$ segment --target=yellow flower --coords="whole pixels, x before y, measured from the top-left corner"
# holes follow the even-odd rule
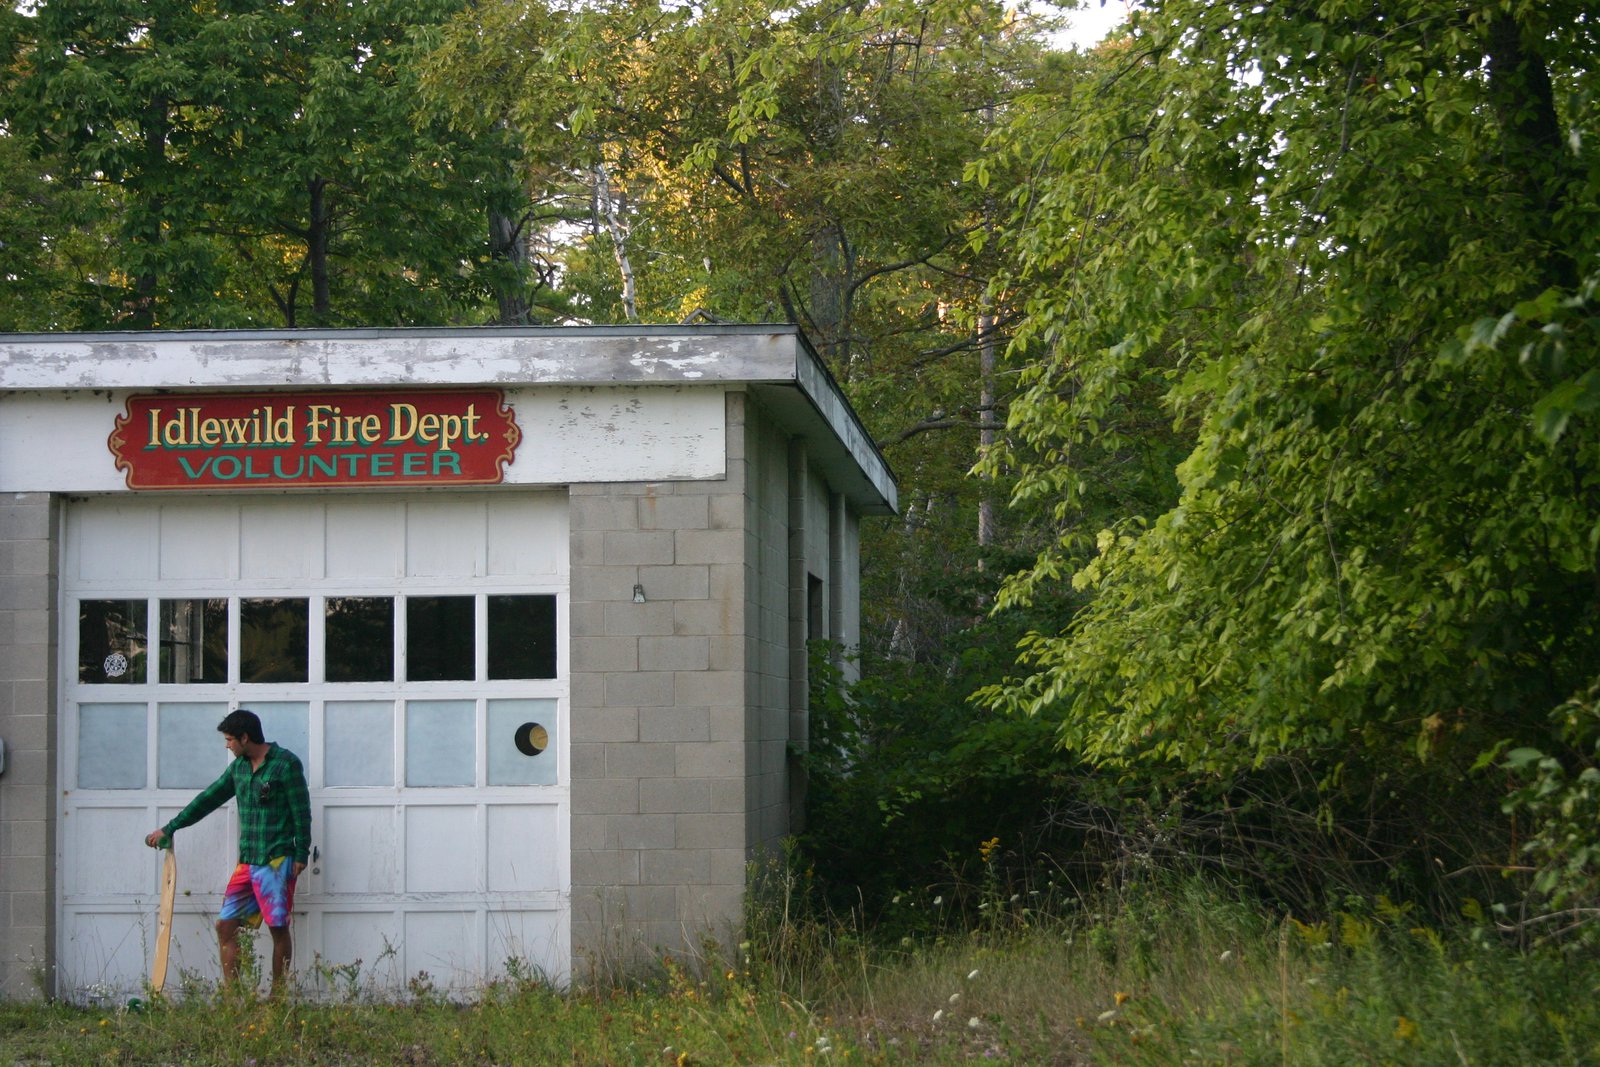
[[[1114,993],[1114,1000],[1116,1005],[1120,1006],[1131,998],[1131,994],[1126,992],[1119,992]]]
[[[1000,843],[1000,838],[996,836],[981,843],[979,847],[981,859],[985,862],[989,861],[993,853],[998,847]]]
[[[1406,1041],[1415,1040],[1419,1029],[1416,1024],[1404,1016],[1399,1016],[1394,1033],[1395,1040]]]

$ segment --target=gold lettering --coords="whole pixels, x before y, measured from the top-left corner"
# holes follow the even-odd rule
[[[397,443],[410,440],[417,432],[417,410],[415,406],[407,403],[392,403],[389,408],[391,413],[389,443]]]

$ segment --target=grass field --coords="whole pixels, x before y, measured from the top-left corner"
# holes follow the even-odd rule
[[[863,1064],[1007,1062],[1021,1064],[1600,1065],[1600,970],[1592,953],[1511,947],[1481,927],[1427,929],[1384,901],[1340,913],[1327,923],[1303,925],[1200,890],[1183,889],[1099,909],[1066,905],[1045,913],[1020,899],[997,903],[980,930],[940,930],[936,920],[898,944],[880,945],[839,924],[770,922],[732,951],[693,964],[661,959],[651,976],[630,984],[559,991],[527,978],[490,985],[463,1002],[441,996],[421,980],[398,1002],[371,1001],[356,980],[334,1001],[197,994],[182,1002],[103,1010],[57,1005],[0,1005],[0,1065],[234,1065]],[[936,915],[933,899],[903,903]]]

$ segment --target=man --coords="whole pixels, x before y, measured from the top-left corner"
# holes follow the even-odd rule
[[[258,716],[241,708],[227,715],[218,726],[228,750],[235,758],[226,771],[166,824],[144,838],[150,847],[159,847],[176,831],[199,821],[233,797],[238,801],[240,832],[238,864],[228,884],[217,924],[223,980],[234,985],[239,975],[238,931],[242,925],[258,926],[264,919],[272,938],[272,988],[279,993],[293,953],[289,927],[296,880],[307,864],[310,850],[310,807],[308,787],[300,759],[275,743],[266,743]]]

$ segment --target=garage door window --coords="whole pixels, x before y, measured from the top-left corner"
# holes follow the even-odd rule
[[[147,602],[143,600],[85,600],[79,602],[79,683],[135,685],[145,683],[147,656]]]
[[[228,601],[224,598],[165,599],[160,602],[160,681],[169,684],[221,684],[227,681],[228,657]]]
[[[407,681],[441,681],[472,680],[476,677],[474,647],[474,596],[437,596],[433,597],[411,597],[407,599]]]
[[[299,683],[308,681],[309,601],[304,598],[242,599],[240,606],[240,681],[244,683]]]
[[[488,678],[493,679],[547,679],[556,677],[556,599],[549,595],[490,595],[488,599]]]
[[[394,599],[390,597],[329,597],[325,608],[326,680],[330,682],[385,682],[394,680]]]

